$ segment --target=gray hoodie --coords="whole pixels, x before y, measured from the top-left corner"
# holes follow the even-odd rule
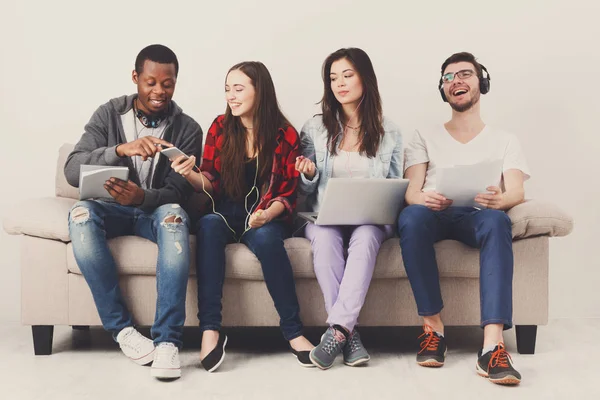
[[[85,132],[67,159],[64,169],[65,176],[69,184],[75,187],[79,186],[80,164],[116,166],[125,166],[129,168],[129,179],[140,185],[139,179],[130,157],[119,157],[116,153],[116,146],[127,142],[122,123],[121,116],[133,109],[133,102],[137,94],[115,98],[98,108],[84,128]],[[143,211],[149,212],[164,204],[175,203],[185,203],[194,190],[185,178],[171,170],[169,160],[165,157],[160,157],[153,176],[150,189],[145,190],[144,202],[138,207]],[[189,155],[195,155],[200,160],[203,133],[199,124],[190,117],[182,112],[181,108],[172,100],[170,110],[170,114],[164,122],[166,124],[163,139],[171,143],[185,153]]]

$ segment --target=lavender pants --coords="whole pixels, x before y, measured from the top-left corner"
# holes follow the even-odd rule
[[[379,249],[383,241],[392,236],[393,226],[377,226],[373,225],[353,226],[321,226],[310,223],[306,227],[305,235],[311,242],[313,253],[313,261],[315,273],[323,293],[326,310],[328,314],[327,322],[330,326],[336,324],[340,325],[352,331],[357,323],[358,317],[368,291]],[[345,250],[347,244],[347,253]]]

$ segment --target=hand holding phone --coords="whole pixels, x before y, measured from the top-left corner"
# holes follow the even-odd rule
[[[168,157],[171,162],[171,168],[177,173],[178,173],[184,177],[188,177],[189,173],[195,169],[198,173],[199,171],[195,164],[196,160],[195,156],[188,156],[177,148],[173,147],[164,150],[160,153],[164,153]]]

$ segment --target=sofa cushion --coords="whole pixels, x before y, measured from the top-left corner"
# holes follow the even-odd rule
[[[573,219],[566,213],[558,207],[550,203],[538,200],[529,200],[512,208],[507,213],[511,220],[512,224],[512,231],[513,239],[520,239],[530,237],[545,235],[552,237],[555,236],[567,236],[573,229]]]
[[[108,240],[108,244],[116,263],[120,275],[155,275],[158,249],[154,243],[146,239],[134,236],[126,236]],[[243,244],[235,243],[226,246],[226,277],[253,280],[263,280],[260,264],[254,254]],[[312,253],[309,240],[302,238],[292,238],[285,240],[284,244],[293,267],[295,276],[299,278],[315,278],[312,266]],[[73,253],[72,243],[67,245],[67,268],[71,273],[81,274]],[[195,276],[196,240],[195,235],[190,235],[190,251],[191,257],[190,274]]]
[[[156,275],[157,246],[149,240],[132,236],[126,236],[109,240],[109,247],[115,258],[119,274],[124,275]],[[441,277],[456,277],[477,278],[479,274],[479,251],[456,241],[445,240],[435,245]],[[253,280],[263,280],[260,264],[252,252],[244,244],[231,244],[226,247],[226,278]],[[400,252],[399,239],[393,238],[384,242],[378,255],[377,262],[373,279],[405,278],[406,276]],[[304,238],[291,238],[284,241],[296,278],[315,278],[312,261],[312,252],[310,242]],[[67,266],[70,273],[82,274],[74,258],[71,242],[67,247]],[[195,236],[190,236],[191,256],[190,274],[195,276]]]

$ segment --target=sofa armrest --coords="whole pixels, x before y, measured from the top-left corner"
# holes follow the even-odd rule
[[[13,207],[6,215],[7,215],[3,222],[3,226],[6,232],[13,235],[21,234],[31,236],[50,239],[60,240],[64,242],[70,242],[68,227],[68,214],[71,208],[77,201],[75,199],[56,197],[48,197],[27,200]]]
[[[556,206],[550,203],[537,200],[528,200],[509,210],[507,213],[512,222],[512,234],[514,239],[521,239],[536,236],[567,236],[573,229],[573,218]]]

